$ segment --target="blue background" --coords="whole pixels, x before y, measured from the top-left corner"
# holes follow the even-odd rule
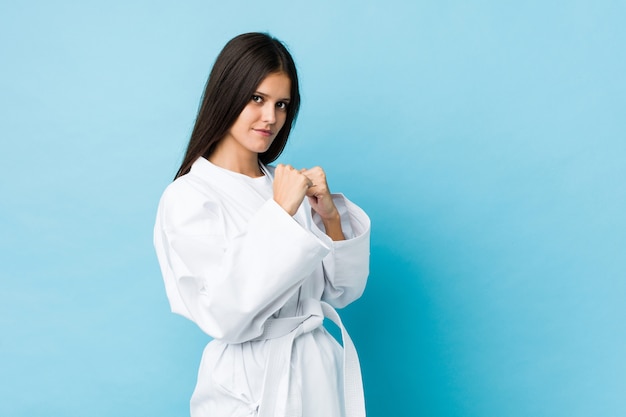
[[[287,42],[300,69],[304,107],[282,161],[305,167],[320,164],[327,170],[332,190],[342,191],[368,211],[373,221],[371,275],[366,295],[342,313],[361,355],[369,416],[513,417],[542,416],[626,417],[626,52],[626,4],[622,1],[370,1],[260,2],[70,1],[3,1],[0,5],[0,372],[0,416],[186,416],[202,348],[209,339],[191,323],[170,313],[150,239],[158,197],[176,171],[191,130],[204,83],[216,55],[229,38],[246,31],[268,31]]]

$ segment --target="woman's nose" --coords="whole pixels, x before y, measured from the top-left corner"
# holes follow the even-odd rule
[[[262,113],[263,122],[265,122],[269,124],[274,124],[276,121],[276,111],[274,105],[270,103],[267,103],[263,108],[263,115]]]

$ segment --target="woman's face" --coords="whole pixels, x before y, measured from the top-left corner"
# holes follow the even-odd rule
[[[227,147],[243,155],[250,156],[250,153],[258,154],[267,151],[278,133],[285,123],[290,100],[291,82],[288,76],[282,72],[270,74],[260,83],[247,104],[227,133],[220,145]]]

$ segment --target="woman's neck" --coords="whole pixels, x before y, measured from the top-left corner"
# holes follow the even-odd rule
[[[213,153],[209,156],[208,160],[215,165],[225,169],[245,175],[254,178],[265,175],[261,169],[258,158],[258,154],[254,153],[246,152],[242,154],[241,152],[226,152],[218,146]]]

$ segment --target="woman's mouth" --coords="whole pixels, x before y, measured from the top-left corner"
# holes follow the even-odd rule
[[[253,129],[254,131],[263,136],[268,137],[272,135],[273,134],[271,130],[263,129]]]

